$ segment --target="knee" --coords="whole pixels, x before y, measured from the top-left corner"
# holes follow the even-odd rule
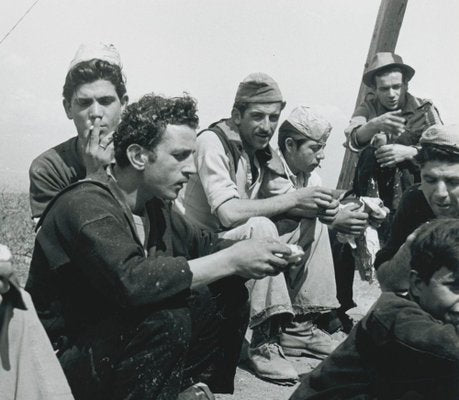
[[[266,217],[251,217],[246,223],[248,233],[250,233],[252,238],[265,238],[267,237],[278,238],[278,233],[277,229],[275,225],[271,220]]]

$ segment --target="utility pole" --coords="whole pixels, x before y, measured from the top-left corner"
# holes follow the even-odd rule
[[[394,52],[403,20],[408,0],[381,0],[381,2],[372,37],[364,69],[364,72],[374,56],[378,52]],[[352,152],[347,148],[346,149],[337,186],[338,189],[350,189],[352,184],[354,173],[359,154]],[[361,83],[356,103],[356,107],[362,102],[370,90],[361,81]]]

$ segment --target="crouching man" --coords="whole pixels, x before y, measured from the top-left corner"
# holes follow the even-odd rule
[[[194,227],[169,209],[169,201],[175,199],[179,190],[195,170],[193,158],[198,120],[195,101],[188,97],[170,99],[147,94],[138,102],[128,107],[114,137],[116,164],[107,170],[107,176],[78,182],[63,190],[49,205],[40,222],[27,287],[33,298],[42,321],[55,348],[76,399],[176,399],[181,389],[198,382],[206,382],[212,391],[232,392],[235,370],[247,322],[247,296],[243,278],[259,278],[279,273],[287,264],[284,257],[291,253],[287,246],[273,241],[247,240],[232,245]],[[206,386],[200,384],[196,389],[214,398]]]
[[[419,230],[411,246],[411,270],[409,274],[409,298],[390,292],[383,292],[373,307],[351,332],[345,342],[312,372],[304,377],[290,400],[326,399],[457,399],[459,393],[459,219],[440,219],[424,224]]]

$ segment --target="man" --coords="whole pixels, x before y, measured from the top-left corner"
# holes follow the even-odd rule
[[[301,217],[308,217],[304,224],[286,232],[282,240],[300,244],[308,254],[314,238],[315,217],[319,216],[323,221],[331,222],[336,215],[338,203],[333,199],[332,190],[320,187],[309,187],[293,190],[287,176],[283,177],[285,193],[275,196],[263,192],[264,181],[269,171],[276,171],[277,175],[284,175],[283,167],[277,155],[270,150],[269,142],[275,130],[285,103],[277,83],[265,73],[254,73],[245,78],[239,85],[230,119],[221,120],[199,134],[195,159],[197,171],[180,195],[176,203],[177,209],[194,223],[219,233],[220,237],[232,239],[251,237],[279,239],[277,227],[267,218],[286,213]],[[253,370],[259,377],[283,384],[291,384],[298,379],[297,372],[286,358],[280,344],[281,334],[286,322],[296,316],[326,311],[336,306],[333,291],[323,290],[317,298],[301,289],[304,284],[313,289],[320,287],[322,265],[314,265],[317,271],[309,271],[306,278],[304,264],[307,254],[297,268],[290,268],[288,274],[250,282],[251,313],[250,324],[253,334],[249,352],[249,361]],[[329,338],[322,337],[314,348],[308,348],[308,341],[301,340],[301,348],[296,351],[324,357],[337,345]],[[306,329],[311,332],[310,323],[306,320]]]
[[[29,294],[18,286],[11,263],[11,253],[7,247],[0,243],[0,380],[2,399],[11,400],[73,400],[73,396],[44,329],[39,320]]]
[[[400,56],[389,52],[382,52],[376,54],[367,70],[363,76],[363,81],[373,92],[354,112],[349,126],[345,132],[347,136],[349,149],[356,151],[361,151],[355,177],[354,187],[358,195],[372,195],[371,191],[378,191],[380,197],[393,213],[396,209],[401,193],[415,182],[419,182],[419,170],[413,162],[414,157],[418,152],[418,145],[421,134],[426,128],[441,121],[437,111],[430,100],[417,98],[408,93],[408,83],[415,74],[415,70],[404,62]],[[373,180],[376,186],[372,188]]]
[[[346,340],[323,362],[312,372],[303,376],[301,383],[290,399],[295,400],[330,399],[437,399],[454,400],[459,396],[459,258],[459,219],[446,219],[423,224],[411,248],[411,268],[409,276],[409,296],[399,296],[395,293],[383,292],[375,304],[353,330]]]
[[[37,221],[52,198],[64,188],[90,174],[97,172],[100,166],[106,165],[113,160],[112,134],[119,122],[121,114],[128,101],[124,77],[121,68],[121,62],[119,54],[114,45],[96,44],[81,44],[68,70],[63,90],[63,104],[67,117],[73,121],[77,132],[76,136],[44,152],[33,161],[29,169],[30,183],[30,201],[32,217]]]
[[[436,125],[427,129],[422,135],[420,140],[421,148],[416,158],[421,168],[421,183],[412,187],[404,193],[394,218],[390,236],[386,244],[377,255],[375,262],[377,270],[377,276],[383,290],[399,292],[404,292],[408,289],[409,265],[409,247],[416,234],[415,230],[423,223],[432,219],[450,217],[459,218],[459,125]]]
[[[371,90],[364,101],[357,107],[345,132],[349,149],[360,153],[353,181],[353,190],[357,196],[380,197],[391,212],[378,229],[379,240],[384,244],[388,237],[391,223],[402,193],[414,183],[419,182],[419,169],[413,161],[418,151],[420,134],[429,126],[441,122],[438,112],[431,101],[412,96],[408,91],[408,84],[416,72],[412,67],[404,63],[401,57],[391,52],[380,52],[375,55],[363,77],[363,81]],[[355,266],[350,246],[332,240],[334,258],[340,271],[336,281],[340,295],[340,311],[343,321],[348,322],[345,311],[355,306],[353,298],[353,285]]]
[[[232,392],[235,371],[247,322],[247,294],[241,278],[259,278],[282,271],[287,263],[284,258],[291,252],[287,246],[274,241],[246,240],[227,248],[228,244],[190,225],[181,216],[170,212],[169,203],[195,170],[193,158],[198,120],[195,101],[188,97],[169,99],[148,94],[128,108],[114,138],[116,166],[107,169],[107,176],[80,181],[61,192],[53,201],[42,218],[36,240],[27,286],[77,399],[176,399],[181,388],[200,381],[207,383],[212,391]],[[203,384],[186,389],[209,393],[206,398],[214,398]]]
[[[324,117],[305,106],[301,106],[294,109],[290,115],[283,123],[279,129],[278,144],[280,155],[284,165],[285,171],[291,182],[291,186],[296,189],[322,185],[317,169],[324,158],[324,149],[332,127]],[[331,283],[335,280],[337,284],[337,299],[342,302],[346,295],[338,284],[342,271],[337,267],[333,273],[332,265],[339,264],[340,260],[333,260],[330,250],[330,243],[327,226],[316,220],[316,234],[314,240],[314,251],[320,254],[319,248],[328,249],[318,256],[311,255],[307,263],[320,265],[329,267],[320,269],[322,279],[320,287],[315,290],[323,290],[324,286],[331,290],[335,286]],[[333,222],[329,226],[332,236],[338,232],[358,236],[362,233],[368,225],[369,215],[359,209],[359,205],[341,208]],[[273,175],[272,179],[267,179],[268,191],[274,194],[281,194],[275,188],[277,181]],[[339,309],[338,314],[343,323],[343,329],[349,330],[344,318]],[[307,290],[314,290],[314,288],[307,288]]]

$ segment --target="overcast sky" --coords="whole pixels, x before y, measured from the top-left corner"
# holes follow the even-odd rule
[[[326,184],[335,186],[341,164],[344,136],[343,131],[352,113],[379,6],[379,0],[143,0],[41,0],[0,46],[0,130],[2,141],[0,149],[0,190],[28,190],[27,170],[32,160],[43,151],[75,135],[73,123],[67,119],[62,107],[61,92],[68,65],[80,43],[87,41],[102,41],[115,44],[120,52],[128,84],[131,102],[150,91],[176,96],[186,90],[198,100],[202,127],[229,114],[238,83],[251,72],[262,71],[272,75],[279,83],[287,102],[284,118],[293,107],[302,104],[316,106],[329,118],[334,127],[321,173]],[[459,122],[459,54],[457,50],[459,39],[459,2],[455,0],[409,0],[396,52],[417,70],[409,91],[414,95],[433,99],[446,123]],[[2,0],[0,4],[0,39],[17,22],[34,0]]]

